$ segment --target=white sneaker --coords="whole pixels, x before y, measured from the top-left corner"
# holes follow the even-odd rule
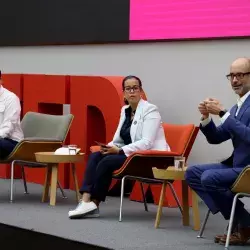
[[[78,205],[75,210],[72,210],[68,212],[69,219],[70,218],[77,218],[82,217],[87,214],[91,212],[92,212],[97,209],[97,207],[95,203],[91,201],[92,202],[88,202],[80,201]]]
[[[97,209],[94,210],[88,213],[83,217],[85,218],[96,218],[100,217],[99,210],[98,206]]]

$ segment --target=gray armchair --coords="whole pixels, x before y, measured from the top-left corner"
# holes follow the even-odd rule
[[[10,155],[6,158],[1,160],[0,163],[11,163],[11,170],[10,201],[13,202],[13,195],[14,175],[15,165],[21,166],[22,172],[22,176],[24,183],[25,193],[28,193],[25,175],[24,167],[29,167],[36,168],[47,167],[47,164],[43,164],[36,162],[35,156],[35,152],[47,152],[54,151],[58,148],[62,146],[66,138],[72,123],[74,117],[71,114],[67,115],[51,115],[33,112],[27,112],[23,118],[21,122],[21,126],[24,133],[24,139],[18,143]],[[58,183],[61,190],[64,196],[63,191],[59,183]]]

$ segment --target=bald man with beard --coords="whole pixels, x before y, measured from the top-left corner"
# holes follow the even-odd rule
[[[238,58],[232,64],[230,68],[230,72],[227,76],[233,90],[238,96],[237,104],[233,106],[230,110],[226,110],[220,102],[220,101],[213,98],[209,98],[200,103],[198,108],[202,116],[200,125],[200,129],[210,144],[219,144],[231,139],[233,146],[233,154],[227,159],[220,163],[197,165],[191,166],[187,169],[185,178],[188,184],[201,198],[209,208],[213,214],[220,212],[226,220],[229,220],[234,196],[230,189],[232,185],[245,167],[250,164],[250,60],[247,58]],[[230,238],[230,245],[244,245],[250,238],[250,215],[242,202],[238,200],[236,208],[233,226],[233,233]],[[226,234],[215,236],[215,241],[225,245],[226,238]],[[217,127],[210,115],[218,116],[222,122]]]

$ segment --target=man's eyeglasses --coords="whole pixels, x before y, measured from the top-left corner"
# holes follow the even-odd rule
[[[125,87],[124,90],[125,92],[130,93],[133,89],[133,92],[139,92],[141,88],[139,87],[141,86],[134,86],[132,87]]]
[[[226,75],[227,79],[231,81],[234,79],[235,76],[237,80],[241,80],[245,77],[243,76],[250,74],[250,72],[245,72],[247,73],[239,73],[233,74],[233,73]]]

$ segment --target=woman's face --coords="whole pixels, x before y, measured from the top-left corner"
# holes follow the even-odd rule
[[[133,78],[126,80],[124,84],[124,95],[125,99],[130,103],[128,104],[134,104],[139,102],[141,98],[141,88],[137,79]]]

